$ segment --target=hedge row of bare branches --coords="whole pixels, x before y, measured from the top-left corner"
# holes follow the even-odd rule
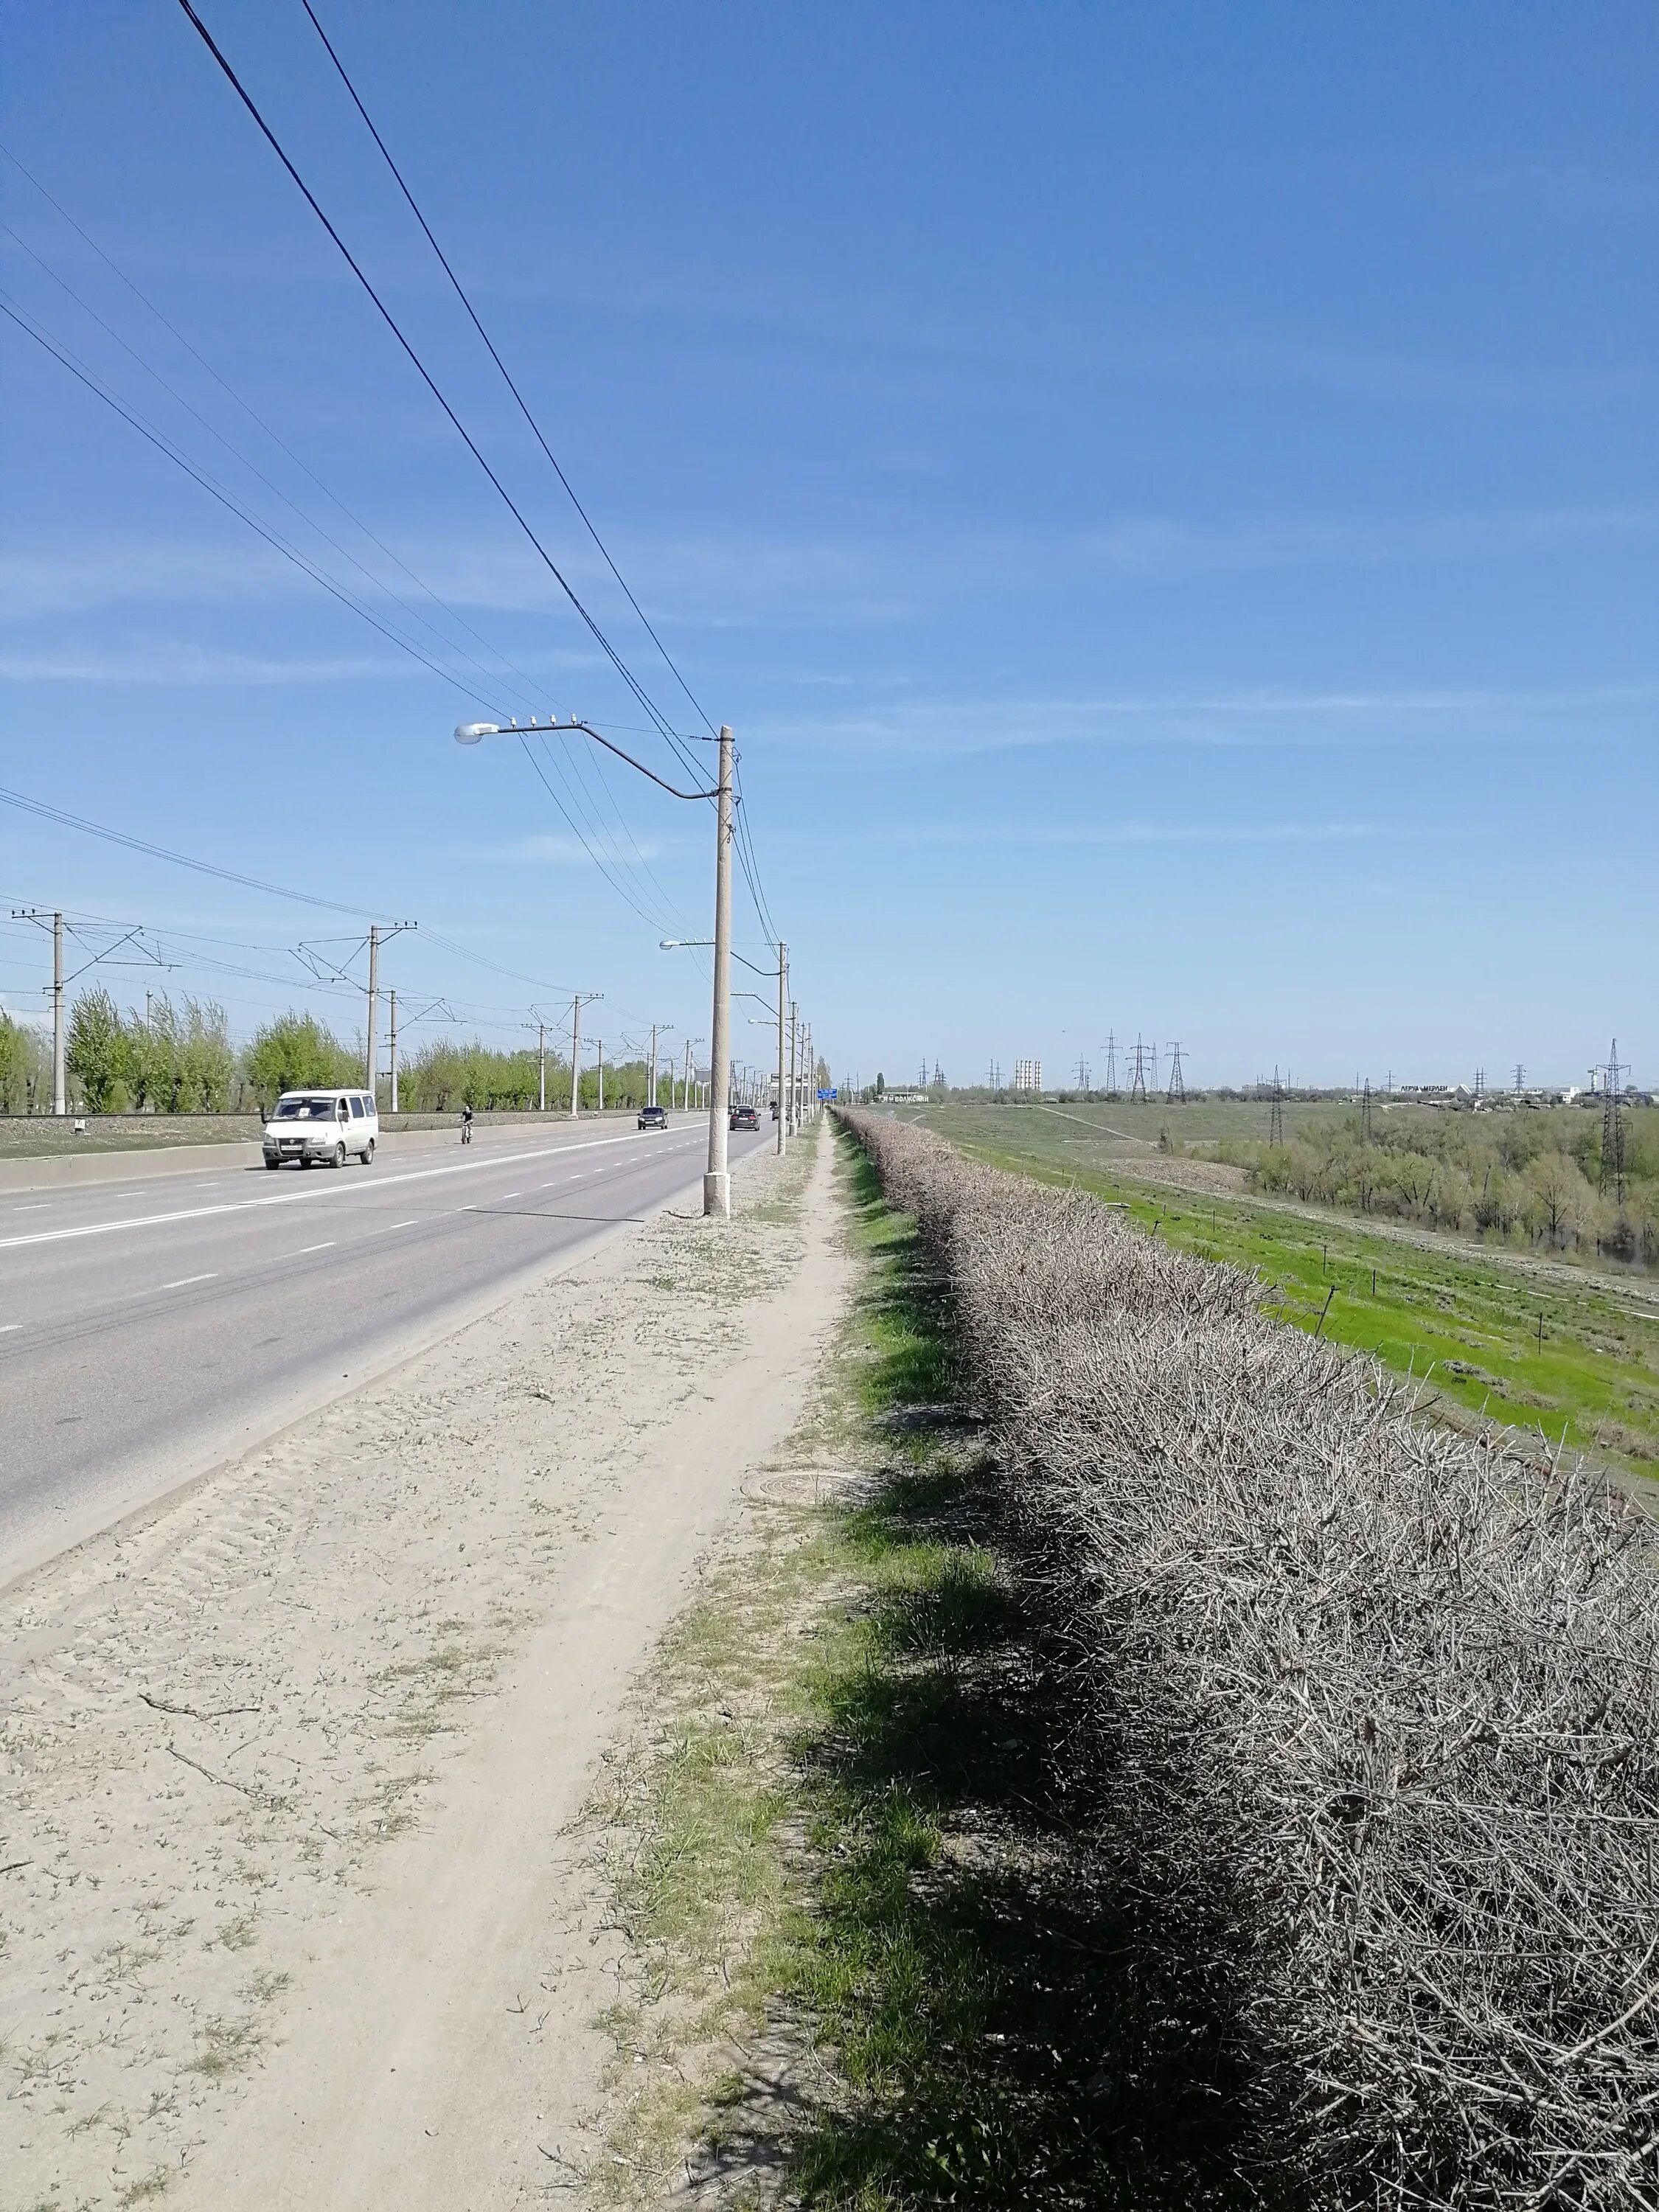
[[[948,1279],[968,1382],[989,1424],[1031,1602],[1068,1639],[1086,1713],[1076,1753],[1099,1768],[1087,1799],[1101,1856],[1138,1900],[1143,1971],[1160,1987],[1197,1975],[1225,1997],[1244,2060],[1227,2075],[1255,2110],[1249,2138],[1260,2192],[1323,2206],[1659,2207],[1659,1638],[1655,1532],[1584,1472],[1538,1464],[1432,1424],[1382,1371],[1263,1316],[1254,1277],[1176,1254],[1091,1200],[969,1164],[938,1139],[887,1118],[849,1115],[891,1201],[912,1213]]]

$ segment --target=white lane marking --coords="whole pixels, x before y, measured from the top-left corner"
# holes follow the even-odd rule
[[[410,1218],[410,1219],[389,1225],[391,1230],[395,1230],[413,1225],[417,1225],[418,1218]]]
[[[303,1256],[328,1249],[334,1249],[337,1240],[329,1240],[301,1249],[291,1256]]]
[[[17,1333],[21,1330],[23,1325],[20,1324],[5,1324],[0,1326],[0,1334]]]
[[[507,1200],[517,1199],[522,1195],[520,1192],[515,1191],[499,1194],[495,1203],[504,1203]]]
[[[376,1177],[372,1182],[356,1184],[344,1190],[325,1185],[251,1199],[230,1200],[160,1214],[90,1224],[0,1238],[0,1251],[114,1232],[216,1217],[240,1212],[327,1199],[343,1202],[358,1194],[369,1194],[389,1186],[459,1174],[482,1172],[501,1165],[621,1145],[640,1146],[637,1134],[544,1147],[494,1160],[472,1161]],[[648,1146],[653,1158],[686,1147],[683,1145]]]
[[[49,1201],[38,1201],[17,1206],[12,1208],[11,1212],[21,1212],[44,1210],[52,1202]]]
[[[217,1271],[210,1271],[168,1282],[161,1286],[162,1291],[171,1291],[187,1286],[204,1281],[216,1279]]]

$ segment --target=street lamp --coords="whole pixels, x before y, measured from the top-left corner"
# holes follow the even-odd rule
[[[550,716],[547,721],[458,724],[453,733],[458,743],[467,746],[496,735],[516,736],[524,742],[531,733],[580,732],[631,767],[676,799],[695,803],[712,799],[716,803],[716,861],[710,1100],[708,1164],[703,1189],[704,1216],[728,1218],[730,1206],[727,1136],[728,1092],[727,1079],[731,945],[731,856],[733,826],[732,771],[733,741],[731,726],[720,726],[718,785],[711,790],[681,790],[581,720],[573,715],[565,724]]]
[[[786,1052],[785,1048],[785,1011],[787,988],[788,956],[787,943],[780,939],[777,946],[779,959],[776,969],[763,968],[738,952],[732,955],[754,973],[769,978],[775,975],[777,981],[776,1021],[777,1042],[777,1121],[775,1150],[780,1156],[785,1152],[788,1117],[785,1111]],[[661,950],[706,947],[708,940],[660,939]]]

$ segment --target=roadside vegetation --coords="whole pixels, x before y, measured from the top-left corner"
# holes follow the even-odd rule
[[[645,2207],[669,2195],[720,2207],[792,2202],[881,2212],[920,2206],[1176,2208],[1207,2202],[1225,2149],[1188,2062],[1144,2082],[1114,2063],[1115,1942],[1085,1884],[1060,1747],[1072,1718],[1060,1681],[1019,1620],[978,1424],[959,1402],[945,1283],[909,1220],[884,1204],[869,1163],[844,1139],[839,1167],[860,1273],[850,1318],[807,1418],[760,1491],[746,1541],[711,1575],[641,1689],[635,1740],[615,1758],[593,1813],[613,1880],[613,1921],[627,1937],[623,1996],[606,2019],[616,2048],[613,2130],[586,2184],[595,2202]]]
[[[1210,1156],[1244,1166],[1253,1189],[1439,1228],[1472,1232],[1494,1243],[1550,1251],[1571,1251],[1659,1267],[1659,1109],[1626,1109],[1624,1117],[1624,1197],[1604,1154],[1601,1113],[1569,1108],[1475,1114],[1419,1109],[1373,1110],[1369,1135],[1355,1113],[1304,1125],[1283,1145],[1224,1138],[1206,1149]]]
[[[1176,1119],[1170,1109],[1066,1109],[985,1106],[927,1114],[925,1122],[968,1158],[1102,1197],[1175,1248],[1249,1269],[1268,1289],[1270,1311],[1296,1327],[1372,1357],[1395,1373],[1430,1384],[1443,1413],[1532,1431],[1540,1448],[1589,1450],[1637,1474],[1659,1474],[1659,1303],[1642,1274],[1565,1264],[1565,1256],[1455,1241],[1395,1223],[1362,1224],[1216,1189],[1186,1188],[1140,1178],[1170,1172],[1170,1152],[1158,1152],[1158,1132]]]
[[[713,1575],[641,1691],[638,1728],[597,1805],[625,1948],[615,2037],[613,2132],[586,2183],[599,2203],[811,2205],[859,2212],[950,2206],[1326,2211],[1409,2203],[1607,2212],[1654,2201],[1648,2188],[1659,2081],[1652,1847],[1659,1834],[1659,1627],[1650,1599],[1659,1540],[1589,1479],[1423,1422],[1382,1370],[1283,1327],[1248,1273],[1176,1252],[1088,1196],[990,1172],[893,1119],[864,1117],[842,1164],[861,1271],[850,1322],[811,1413],[759,1492],[751,1540]]]
[[[253,1114],[292,1088],[351,1085],[360,1080],[365,1054],[362,1039],[343,1039],[313,1014],[289,1011],[263,1024],[240,1049],[231,1043],[225,1009],[213,1002],[151,994],[143,1010],[120,1008],[106,988],[94,988],[76,994],[70,1007],[64,1058],[71,1110],[88,1115]],[[399,1062],[399,1109],[410,1113],[526,1111],[537,1108],[542,1094],[542,1071],[535,1048],[501,1050],[479,1042],[426,1036],[403,1048]],[[0,1115],[49,1115],[52,1092],[50,1034],[0,1013]],[[603,1080],[607,1105],[635,1108],[647,1095],[647,1069],[641,1057],[605,1065]],[[545,1060],[545,1095],[549,1108],[570,1103],[570,1064],[550,1042]],[[583,1069],[580,1102],[592,1111],[598,1107],[600,1077],[596,1063]],[[659,1067],[659,1089],[667,1097],[672,1070]],[[389,1102],[389,1085],[382,1079],[382,1104]]]
[[[1133,2077],[1151,2108],[1170,2102],[1159,2077],[1182,2060],[1205,2080],[1223,2166],[1256,2203],[1613,2207],[1651,2201],[1659,2066],[1653,1845],[1659,1838],[1659,1542],[1651,1522],[1595,1476],[1430,1424],[1381,1369],[1285,1328],[1249,1273],[1173,1251],[1087,1197],[988,1170],[890,1117],[854,1117],[890,1203],[906,1208],[945,1279],[957,1370],[985,1419],[1014,1603],[1039,1646],[1063,1659],[1073,1722],[1065,1753],[1074,1822],[1117,1974],[1114,2043],[1145,2054]]]

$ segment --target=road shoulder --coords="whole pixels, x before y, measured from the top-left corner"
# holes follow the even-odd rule
[[[636,1667],[683,1601],[692,1561],[720,1527],[746,1474],[789,1429],[842,1289],[825,1171],[806,1182],[811,1146],[744,1175],[729,1231],[668,1215],[363,1393],[216,1476],[138,1530],[112,1533],[14,1591],[5,1632],[8,1796],[3,2020],[9,2035],[7,2168],[40,2205],[137,2203],[146,2192],[203,2206],[509,2204],[538,2200],[558,2159],[576,2155],[605,2052],[592,2021],[604,1952],[579,1936],[580,1867],[562,1842]]]

